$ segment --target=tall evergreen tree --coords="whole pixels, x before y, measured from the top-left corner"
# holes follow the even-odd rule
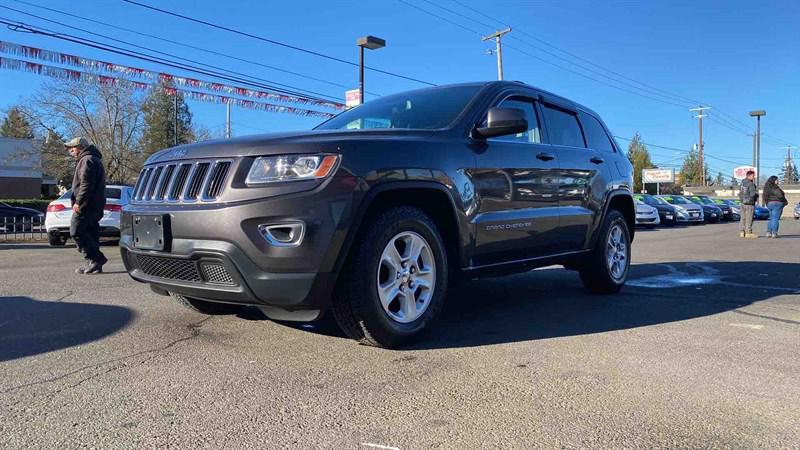
[[[634,192],[641,192],[643,188],[642,177],[642,170],[656,167],[652,163],[649,153],[646,147],[641,141],[641,137],[637,132],[630,142],[628,147],[627,156],[633,167]]]
[[[781,178],[785,184],[797,184],[800,180],[800,174],[798,174],[797,168],[796,164],[792,161],[787,161],[784,165]]]
[[[698,186],[703,185],[703,172],[700,165],[698,152],[694,149],[692,149],[684,160],[681,170],[681,183],[684,185],[689,185]],[[705,174],[709,173],[707,164],[705,168]],[[706,182],[710,181],[709,177],[706,175]]]
[[[715,186],[722,186],[724,183],[724,176],[722,172],[720,170],[717,175],[713,182]]]
[[[28,121],[17,107],[12,107],[9,110],[5,119],[0,127],[0,136],[4,137],[26,139],[32,139],[34,136],[33,129],[29,121]]]
[[[144,154],[149,155],[158,151],[175,145],[175,95],[178,95],[178,109],[177,113],[178,133],[177,143],[182,144],[193,142],[195,138],[192,126],[192,114],[182,95],[178,93],[169,93],[175,86],[170,82],[162,81],[151,90],[143,105],[144,129],[141,142]]]

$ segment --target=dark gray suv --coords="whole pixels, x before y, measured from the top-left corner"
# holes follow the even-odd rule
[[[271,319],[301,321],[317,320],[329,310],[346,334],[366,344],[391,347],[410,343],[431,325],[443,307],[448,286],[461,280],[523,271],[556,263],[579,272],[584,285],[594,293],[615,293],[625,283],[629,269],[635,217],[631,190],[631,165],[594,111],[555,95],[518,82],[489,82],[442,86],[386,96],[342,113],[308,132],[261,135],[199,143],[164,150],[150,157],[140,175],[131,204],[124,209],[120,247],[129,275],[207,315],[233,313],[248,304],[260,307]]]

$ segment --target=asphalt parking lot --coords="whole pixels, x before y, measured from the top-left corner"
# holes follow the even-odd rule
[[[619,296],[602,297],[586,295],[575,273],[552,267],[510,277],[475,281],[449,295],[447,310],[435,334],[414,348],[392,351],[359,346],[328,326],[291,326],[269,321],[256,308],[241,315],[209,318],[190,311],[127,278],[115,247],[103,247],[112,260],[103,276],[80,277],[71,273],[80,259],[73,249],[53,249],[41,244],[0,245],[0,448],[143,448],[166,447],[217,448],[556,448],[645,447],[678,448],[798,448],[800,439],[800,223],[784,219],[781,239],[739,240],[736,223],[640,231],[636,237],[630,283]],[[757,231],[764,233],[765,222],[757,222]]]

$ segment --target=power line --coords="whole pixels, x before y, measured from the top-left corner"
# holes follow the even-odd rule
[[[338,101],[337,97],[267,80],[194,60],[132,43],[105,35],[87,30],[10,7],[0,5],[0,7],[47,22],[70,28],[91,35],[137,48],[207,67],[240,76],[265,82],[272,85],[259,84],[237,78],[231,78],[226,75],[212,72],[192,66],[139,52],[64,33],[57,32],[40,27],[39,28],[51,34],[51,37],[62,39],[62,35],[100,45],[104,45],[120,51],[131,52],[138,55],[146,57],[148,61],[178,67],[173,64],[180,64],[184,66],[179,68],[221,78],[259,86],[294,95],[309,97],[309,94],[323,97],[329,100]],[[300,92],[295,92],[275,86],[283,86],[290,89],[294,89]],[[34,30],[27,30],[32,33],[45,34]],[[145,59],[132,55],[125,55],[136,58]],[[162,60],[154,62],[153,57]],[[20,21],[19,24],[31,27]]]
[[[572,52],[560,48],[540,38],[515,26],[515,34],[523,35],[535,40],[540,43],[585,63],[621,78],[625,79],[649,89],[650,91],[640,88],[639,89],[652,94],[656,91],[662,94],[655,94],[665,97],[672,97],[673,100],[684,101],[693,104],[704,103],[648,84],[597,64]],[[481,11],[458,0],[451,0],[452,2],[489,20],[507,26],[512,25],[507,22],[491,16]],[[751,127],[741,120],[717,108],[717,112],[724,116],[730,127],[742,126],[749,131]],[[459,12],[438,5],[429,0],[421,0],[471,21],[490,28],[494,27],[493,25],[477,20]],[[584,69],[585,70],[590,70],[583,66],[547,51],[516,36],[512,38],[525,43],[534,48]],[[619,80],[604,74],[600,74],[595,71],[591,72],[612,80],[631,86],[630,83],[625,83]],[[774,139],[784,144],[789,144],[789,142],[773,136]],[[597,82],[598,80],[582,75],[583,76]],[[638,94],[638,95],[655,100],[656,99]],[[609,85],[607,82],[602,84]],[[687,105],[679,105],[684,107]],[[764,132],[761,136],[765,136]]]
[[[690,100],[683,97],[646,84],[593,63],[590,61],[565,51],[534,36],[519,29],[519,33],[530,37],[545,44],[550,47],[567,54],[588,64],[612,74],[616,77],[612,77],[604,73],[573,61],[558,54],[545,49],[530,42],[513,35],[508,37],[560,60],[578,67],[586,71],[636,89],[647,92],[651,95],[661,96],[672,101],[698,103]],[[494,28],[493,25],[477,20],[459,12],[441,5],[430,0],[421,0],[426,3],[455,15],[466,19],[485,27]],[[407,1],[400,0],[402,3],[409,4]],[[633,84],[624,80],[630,80],[634,82]],[[464,6],[464,5],[456,1],[459,5]]]
[[[345,64],[358,67],[359,64],[351,61],[310,50],[261,36],[228,27],[192,17],[152,6],[132,0],[121,0],[127,3],[182,19],[200,24],[261,41],[293,50],[334,61]],[[391,76],[431,86],[435,86],[435,84],[422,80],[372,67],[364,66],[365,69]]]
[[[123,27],[74,14],[64,11],[20,0],[12,0],[18,3],[52,12],[107,27],[149,38],[214,55],[254,65],[310,80],[346,89],[351,87],[343,84],[293,71],[275,66],[266,64],[256,61],[238,57],[201,47],[142,32],[134,29]],[[368,92],[370,95],[381,96],[378,93]]]
[[[625,88],[593,77],[572,69],[565,67],[533,54],[512,45],[506,44],[506,47],[524,55],[560,69],[619,90],[628,93],[664,103],[685,108],[686,104],[681,104],[655,97]],[[405,0],[397,0],[402,3],[437,18],[457,26],[469,32],[481,35],[480,31],[455,22],[429,10],[422,8],[417,5],[412,4]]]

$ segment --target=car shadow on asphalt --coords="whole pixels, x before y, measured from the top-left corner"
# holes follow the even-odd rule
[[[592,295],[583,289],[577,273],[555,268],[544,269],[504,278],[492,278],[472,281],[448,295],[445,313],[435,330],[408,350],[454,348],[519,342],[624,330],[709,316],[733,310],[780,295],[800,293],[800,264],[760,262],[676,262],[659,264],[642,264],[632,266],[629,283],[620,293],[612,295]]]
[[[30,356],[80,345],[106,337],[122,329],[129,324],[136,314],[130,309],[119,306],[69,302],[56,300],[52,301],[43,301],[21,296],[2,296],[0,300],[0,362]]]
[[[624,330],[709,316],[733,310],[780,295],[800,293],[800,264],[760,262],[675,262],[632,265],[629,283],[620,293],[611,295],[592,295],[584,289],[576,272],[553,267],[511,276],[473,280],[449,292],[442,316],[436,326],[416,344],[399,350],[413,350],[459,348],[519,342]],[[280,325],[317,334],[346,338],[328,313],[322,321],[312,323],[274,322]],[[237,316],[245,320],[270,321],[258,308],[247,308]]]

